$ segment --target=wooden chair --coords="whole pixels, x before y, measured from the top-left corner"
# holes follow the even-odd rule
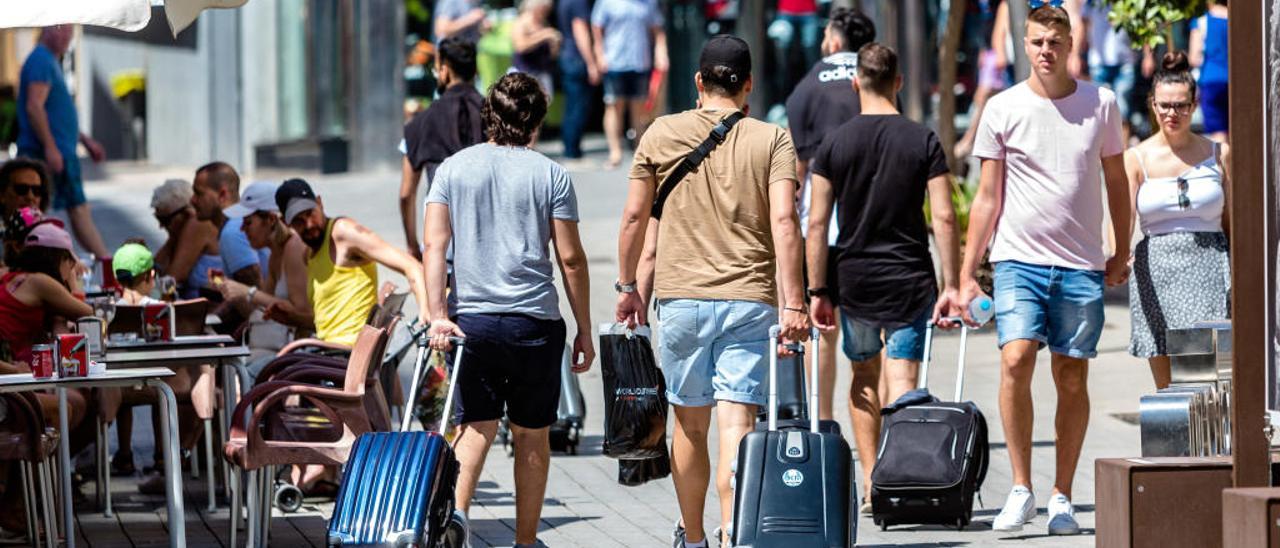
[[[51,548],[58,544],[58,526],[54,510],[54,458],[59,442],[59,431],[48,426],[38,401],[32,393],[0,394],[0,405],[4,406],[6,411],[4,419],[0,423],[0,461],[18,461],[21,467],[21,479],[28,535],[32,546],[40,546],[40,520],[45,525],[44,544]],[[38,505],[39,515],[35,514]]]

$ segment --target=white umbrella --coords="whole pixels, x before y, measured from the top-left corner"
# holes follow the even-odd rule
[[[0,28],[41,27],[63,24],[79,24],[109,27],[130,32],[141,30],[150,22],[151,6],[163,4],[170,27],[175,36],[193,22],[205,8],[234,8],[242,5],[248,0],[23,0],[9,3],[0,12]]]

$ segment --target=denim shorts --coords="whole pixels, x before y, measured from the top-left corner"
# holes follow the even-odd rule
[[[764,391],[768,370],[768,347],[769,329],[778,322],[776,307],[760,302],[723,300],[672,299],[659,302],[659,362],[665,377],[668,399],[672,404],[690,407],[710,406],[719,400],[763,406],[766,399]]]
[[[605,104],[612,104],[619,100],[630,100],[643,99],[648,95],[649,75],[648,71],[608,71],[603,78],[604,100]]]
[[[999,346],[1015,340],[1035,340],[1041,348],[1048,346],[1051,352],[1074,358],[1091,358],[1096,356],[1096,347],[1104,326],[1104,272],[1034,265],[1013,261],[1004,261],[994,264],[994,299]]]
[[[842,340],[842,347],[845,355],[853,362],[861,362],[879,354],[882,348],[887,348],[886,356],[891,359],[922,361],[924,353],[927,325],[932,316],[934,306],[931,303],[919,317],[907,325],[891,329],[884,329],[857,322],[851,315],[843,313],[840,316]]]
[[[565,350],[566,324],[562,319],[540,319],[520,314],[460,314],[456,323],[466,336],[458,377],[456,420],[461,424],[502,419],[504,412],[513,424],[532,429],[547,427],[556,421],[560,394],[562,361]]]

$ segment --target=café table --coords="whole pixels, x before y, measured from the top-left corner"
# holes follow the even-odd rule
[[[0,393],[4,393],[56,389],[59,403],[58,423],[61,434],[59,444],[59,460],[61,468],[61,486],[63,530],[67,547],[74,548],[76,539],[72,492],[72,470],[66,389],[150,386],[160,394],[162,443],[165,453],[164,472],[166,480],[166,497],[170,547],[186,547],[184,508],[181,487],[181,476],[176,395],[163,379],[175,375],[172,370],[162,367],[141,367],[126,370],[106,370],[83,377],[51,378],[36,378],[30,373],[0,375]],[[45,524],[47,530],[53,531],[56,524]]]
[[[232,412],[235,408],[237,399],[233,388],[239,378],[239,390],[242,394],[251,388],[253,380],[244,361],[250,354],[250,350],[230,336],[222,335],[200,335],[196,336],[180,336],[168,341],[123,341],[107,340],[105,360],[108,368],[115,370],[160,366],[170,368],[195,365],[214,365],[222,376],[224,417],[220,424],[222,440],[226,440],[229,434]],[[208,511],[215,511],[215,497],[214,462],[220,452],[214,450],[206,461],[206,476],[208,480]],[[229,470],[223,483],[227,486],[229,496],[233,496]],[[108,489],[106,502],[109,514],[110,494]],[[212,432],[206,431],[206,436],[211,436]]]

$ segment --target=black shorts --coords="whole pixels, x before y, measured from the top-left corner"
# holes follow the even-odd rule
[[[838,308],[840,304],[839,293],[838,272],[839,252],[837,247],[829,247],[826,268],[826,283],[829,293],[829,300]],[[806,303],[809,299],[807,292],[809,288],[808,270],[807,259],[802,262],[802,270],[803,282],[806,292]],[[807,250],[807,246],[801,248]]]
[[[565,347],[566,325],[562,319],[544,320],[520,314],[463,314],[458,317],[457,323],[466,336],[458,379],[456,420],[461,424],[501,419],[505,411],[512,424],[530,429],[547,427],[556,422],[561,382],[561,366]]]

